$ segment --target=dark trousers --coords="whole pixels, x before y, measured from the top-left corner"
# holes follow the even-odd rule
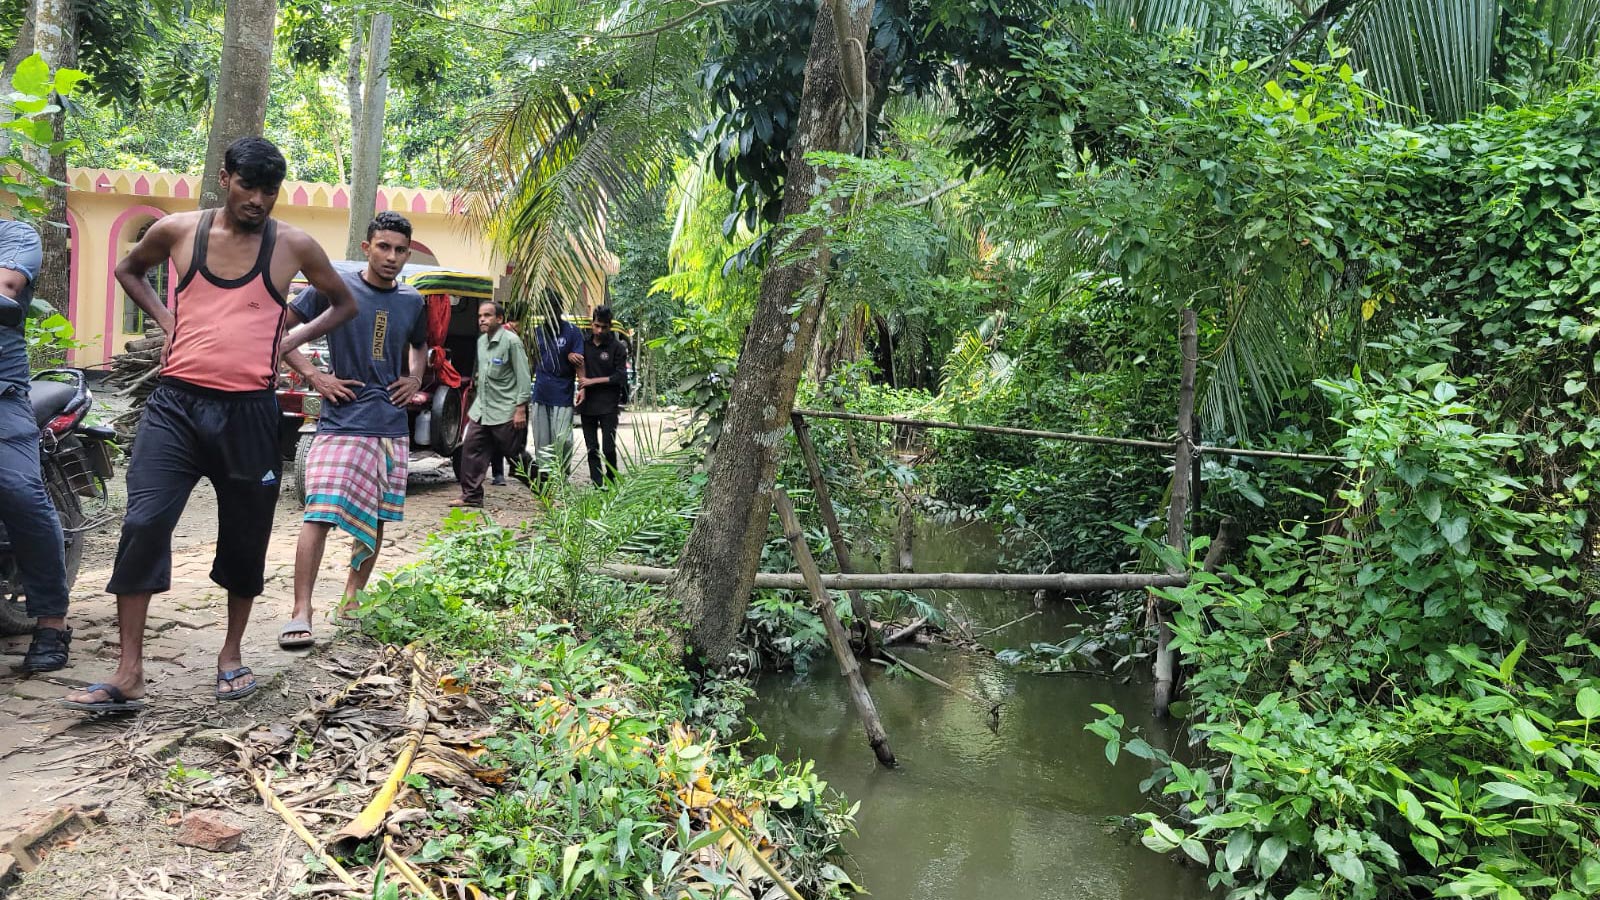
[[[510,461],[513,474],[525,483],[530,482],[535,465],[525,452],[526,427],[519,428],[510,422],[488,426],[470,420],[463,442],[461,471],[457,473],[462,492],[462,499],[468,503],[481,504],[484,496],[483,483],[495,456],[502,456]]]
[[[25,391],[12,391],[0,397],[0,518],[18,570],[29,617],[63,617],[67,612],[69,591],[66,579],[63,538],[59,517],[47,494],[41,471],[39,430]]]
[[[585,440],[590,478],[595,485],[602,485],[605,480],[615,480],[617,470],[616,433],[619,421],[619,413],[614,411],[603,415],[582,415],[582,424]],[[602,449],[604,456],[604,469],[601,460]]]
[[[237,393],[212,390],[167,379],[148,397],[126,474],[127,502],[117,554],[106,592],[118,595],[166,592],[171,585],[172,536],[195,486],[204,477],[213,485],[217,500],[218,531],[211,580],[233,595],[252,599],[263,592],[265,563],[280,488],[279,407],[272,391]]]

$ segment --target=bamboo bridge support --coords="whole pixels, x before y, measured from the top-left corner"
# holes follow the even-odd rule
[[[853,703],[864,724],[870,745],[879,762],[886,767],[895,768],[897,762],[861,672],[860,666],[850,645],[848,635],[839,619],[832,599],[823,585],[790,498],[782,488],[774,488],[772,493],[776,510],[808,589],[823,620],[830,645],[841,667]]]

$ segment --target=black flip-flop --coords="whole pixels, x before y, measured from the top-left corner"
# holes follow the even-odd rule
[[[218,701],[232,701],[241,699],[255,692],[260,687],[260,680],[256,679],[248,686],[225,692],[220,689],[216,691],[215,696]],[[247,675],[254,675],[253,671],[248,666],[243,666],[236,669],[218,672],[217,679],[219,686],[224,683],[230,683]]]
[[[82,702],[63,699],[58,702],[65,708],[87,712],[99,713],[136,712],[144,709],[148,704],[141,698],[129,698],[115,685],[104,683],[96,683],[88,686],[83,690],[87,693],[104,692],[109,699],[102,701]]]

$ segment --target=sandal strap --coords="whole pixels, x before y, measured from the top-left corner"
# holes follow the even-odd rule
[[[219,670],[217,678],[219,682],[231,682],[248,675],[252,675],[253,672],[249,666],[241,666],[240,668],[225,671]]]
[[[98,692],[102,692],[106,694],[109,701],[116,703],[127,703],[128,699],[121,689],[112,684],[104,683],[95,683],[83,688],[84,692],[91,694]]]

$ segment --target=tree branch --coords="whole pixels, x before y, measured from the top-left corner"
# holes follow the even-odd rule
[[[696,9],[656,27],[640,31],[599,36],[609,40],[622,40],[653,36],[669,31],[701,15],[711,9],[744,1],[742,0],[694,0]]]
[[[927,204],[944,195],[963,186],[968,182],[964,180],[955,180],[921,197],[902,203],[900,208],[912,208]]]

